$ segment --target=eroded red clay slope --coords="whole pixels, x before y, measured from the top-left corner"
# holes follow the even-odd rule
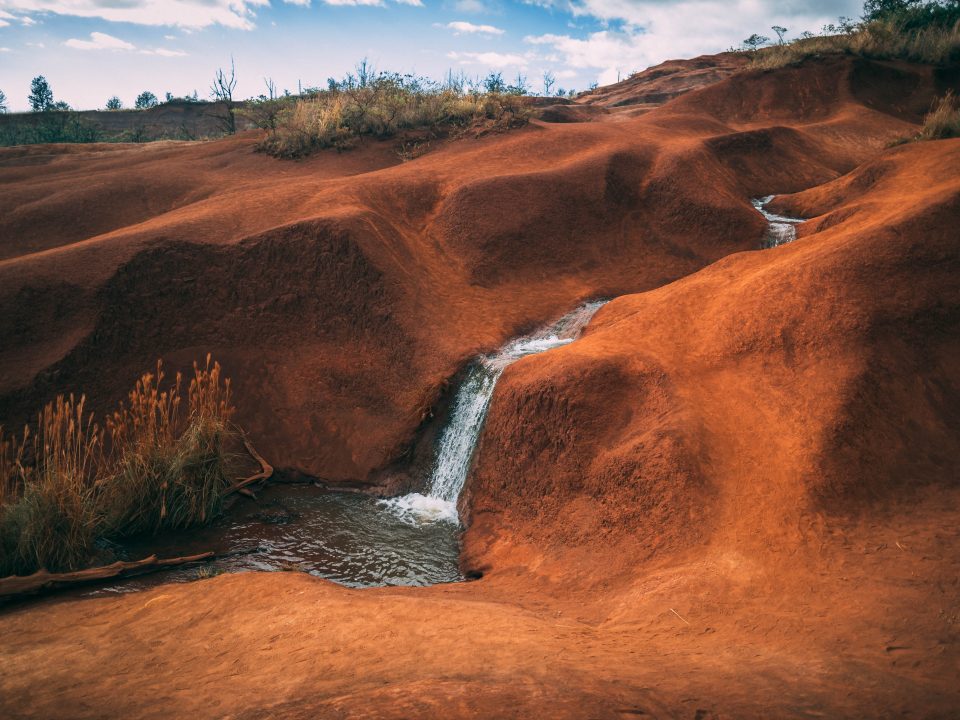
[[[945,80],[926,68],[871,64],[902,79],[895,98],[864,97],[861,62],[833,59],[782,72],[738,75],[631,121],[536,125],[506,136],[456,142],[407,164],[399,164],[389,145],[374,143],[355,153],[325,153],[299,164],[253,154],[251,137],[206,144],[11,149],[0,152],[0,234],[3,238],[0,283],[0,420],[16,426],[57,392],[85,391],[101,411],[121,398],[136,377],[162,356],[172,369],[213,351],[235,381],[242,425],[275,463],[337,483],[395,485],[405,480],[391,470],[409,452],[419,426],[447,382],[470,356],[569,309],[585,298],[648,290],[688,274],[729,253],[756,247],[764,224],[747,202],[750,196],[809,188],[847,171],[911,127]]]
[[[416,277],[442,278],[426,250],[405,265],[384,260],[415,243],[441,248],[458,278],[436,289],[460,324],[476,332],[473,347],[449,337],[431,338],[436,369],[579,296],[601,292],[669,256],[666,240],[727,255],[736,248],[731,222],[755,245],[763,228],[745,205],[749,195],[829,184],[779,199],[779,208],[811,216],[796,243],[773,250],[737,253],[660,289],[622,296],[600,311],[580,342],[513,364],[498,384],[466,498],[465,566],[485,573],[480,581],[422,589],[349,590],[295,574],[229,576],[117,598],[39,602],[0,615],[0,701],[13,716],[396,717],[948,717],[960,703],[958,499],[960,264],[960,140],[881,149],[886,137],[911,129],[905,121],[858,103],[848,76],[817,64],[797,70],[823,91],[817,109],[801,103],[791,114],[748,86],[774,76],[736,76],[700,93],[717,93],[728,83],[728,108],[715,95],[678,100],[633,121],[547,128],[438,153],[431,163],[467,152],[476,163],[534,142],[601,143],[604,159],[556,160],[534,177],[607,190],[612,137],[635,148],[624,168],[637,168],[636,194],[616,218],[643,217],[622,237],[580,207],[548,206],[600,237],[588,264],[579,264],[592,235],[564,240],[542,209],[489,220],[487,235],[466,235],[484,216],[464,200],[424,213],[420,232],[398,232],[380,245],[360,233],[346,236],[391,279],[405,266],[410,285],[396,281],[378,303],[416,296],[419,304],[396,304],[397,337],[422,351],[429,329],[459,327],[438,314],[419,327],[404,318],[439,306]],[[409,207],[411,195],[382,192],[384,179],[412,173],[415,163],[342,182],[340,188],[371,183],[367,207]],[[221,248],[271,248],[257,266],[273,273],[273,261],[312,244],[291,235],[289,242],[260,239]],[[472,180],[496,194],[502,181],[534,203],[550,201],[523,184],[530,172]],[[541,279],[535,268],[555,244],[557,261]],[[489,305],[457,306],[455,290]],[[379,379],[367,388],[377,396],[391,387]],[[640,162],[637,148],[653,148],[650,162]]]

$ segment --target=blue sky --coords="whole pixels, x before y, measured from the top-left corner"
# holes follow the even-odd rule
[[[542,89],[542,73],[552,71],[559,86],[583,90],[592,82],[610,83],[618,77],[668,59],[722,51],[754,32],[771,35],[770,25],[787,26],[790,37],[806,30],[816,31],[839,16],[859,16],[862,1],[850,0],[559,0],[0,0],[0,89],[6,93],[10,111],[26,110],[30,79],[41,73],[49,80],[56,98],[82,109],[102,107],[115,94],[129,107],[139,92],[207,95],[214,70],[235,58],[238,80],[237,97],[249,97],[264,92],[264,77],[272,78],[280,90],[324,84],[328,76],[340,77],[365,56],[379,69],[412,72],[440,78],[450,69],[478,77],[497,70],[507,77],[526,76],[535,90]]]

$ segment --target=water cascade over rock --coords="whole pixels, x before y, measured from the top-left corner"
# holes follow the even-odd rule
[[[771,195],[762,198],[752,199],[752,204],[763,216],[768,222],[768,228],[762,243],[762,248],[771,248],[788,243],[796,239],[796,229],[795,225],[804,221],[803,219],[793,218],[778,215],[768,211],[764,208],[775,196]]]
[[[403,516],[415,522],[438,520],[458,523],[457,501],[467,478],[475,446],[480,435],[496,382],[506,367],[523,357],[542,352],[570,343],[578,337],[586,324],[606,301],[593,301],[584,304],[556,321],[527,336],[513,340],[496,353],[478,358],[470,367],[454,401],[449,422],[441,434],[438,442],[436,457],[426,494],[417,493],[382,501]]]

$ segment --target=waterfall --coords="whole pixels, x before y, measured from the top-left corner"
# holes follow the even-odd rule
[[[449,421],[439,437],[436,456],[426,494],[416,493],[381,501],[386,505],[413,522],[440,520],[458,523],[457,502],[469,472],[474,450],[480,435],[496,383],[505,368],[520,358],[567,344],[575,340],[595,313],[607,301],[593,301],[585,304],[551,324],[529,335],[514,340],[492,355],[482,356],[471,364],[453,402]]]
[[[796,240],[796,230],[795,225],[805,221],[801,219],[793,218],[773,214],[765,209],[765,205],[771,201],[775,196],[771,195],[765,197],[751,200],[752,204],[763,216],[768,222],[768,228],[762,244],[762,248],[772,248]]]

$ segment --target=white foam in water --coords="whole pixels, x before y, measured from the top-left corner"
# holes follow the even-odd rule
[[[458,520],[457,503],[417,493],[411,493],[404,496],[381,501],[386,506],[395,512],[400,517],[416,524],[423,522],[448,521],[456,523]]]
[[[751,200],[753,205],[769,223],[767,232],[762,247],[771,248],[796,240],[796,230],[795,225],[805,221],[802,219],[792,218],[775,214],[768,211],[764,208],[775,196],[771,195],[765,197]]]
[[[506,367],[522,357],[546,351],[573,342],[596,312],[607,301],[594,301],[583,305],[554,323],[530,335],[512,341],[495,354],[481,357],[471,365],[454,401],[449,422],[441,434],[438,444],[437,455],[426,495],[416,493],[381,501],[404,519],[412,522],[459,521],[456,505],[467,476],[476,444],[498,379]]]

